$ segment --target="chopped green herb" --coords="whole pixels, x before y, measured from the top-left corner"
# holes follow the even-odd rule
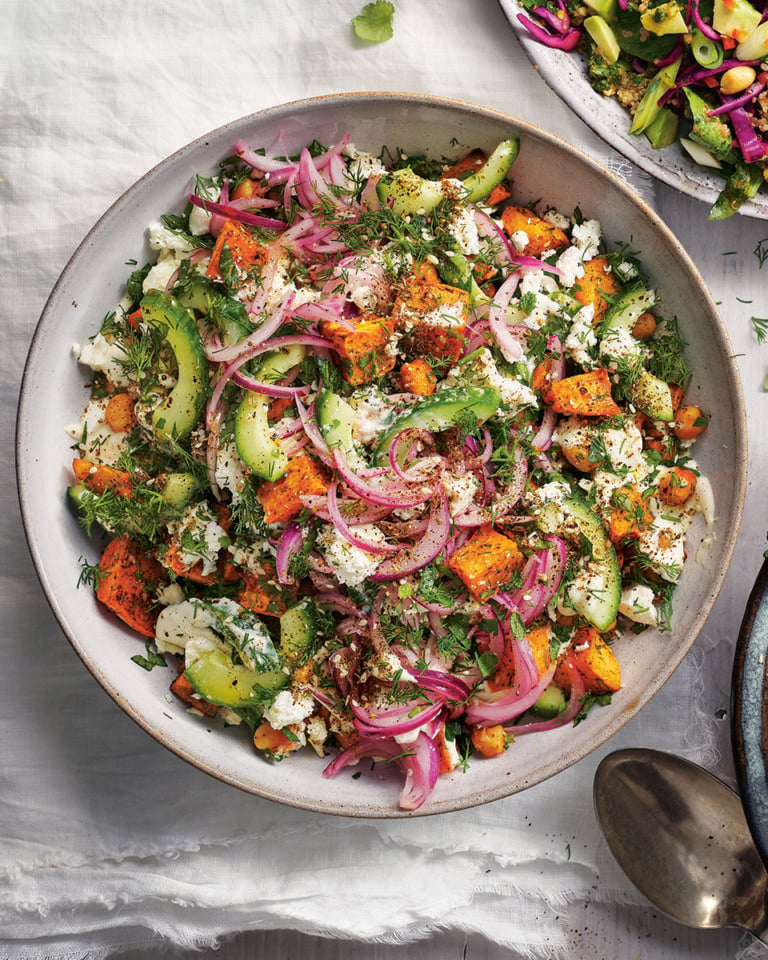
[[[392,24],[394,13],[394,5],[386,0],[375,0],[364,6],[360,14],[353,18],[352,25],[356,36],[363,41],[370,43],[380,43],[390,39],[393,35],[393,28]]]

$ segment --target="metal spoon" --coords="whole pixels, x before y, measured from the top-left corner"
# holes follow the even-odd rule
[[[632,882],[659,909],[682,924],[702,928],[740,926],[768,945],[768,916],[766,909],[768,874],[751,838],[739,795],[701,767],[676,756],[650,749],[638,748],[618,750],[602,760],[594,778],[594,800],[597,817],[613,855]]]

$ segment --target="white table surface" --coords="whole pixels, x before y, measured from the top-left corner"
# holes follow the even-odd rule
[[[101,211],[144,171],[185,142],[226,121],[280,101],[343,90],[388,89],[446,95],[501,109],[559,133],[600,155],[605,147],[572,117],[530,68],[495,0],[396,0],[395,39],[381,46],[364,55],[349,41],[349,22],[363,0],[227,3],[165,3],[164,10],[179,27],[161,41],[147,37],[154,56],[167,49],[199,77],[180,75],[177,89],[152,90],[151,61],[123,60],[120,5],[113,2],[27,4],[26,0],[0,0],[0,16],[23,49],[0,63],[0,80],[5,90],[29,82],[31,91],[26,135],[2,148],[3,163],[16,168],[27,155],[32,170],[50,181],[37,184],[50,198],[47,228],[65,232],[71,251]],[[706,205],[657,184],[654,207],[682,241],[710,287],[730,333],[742,376],[749,416],[751,482],[748,490],[744,524],[726,584],[695,648],[713,678],[703,707],[716,722],[717,742],[709,767],[733,782],[728,723],[731,656],[746,599],[762,559],[768,522],[762,477],[768,467],[767,396],[761,384],[768,369],[768,345],[758,345],[749,317],[768,315],[768,263],[762,271],[754,248],[768,237],[768,223],[735,218],[720,224],[706,223]],[[738,931],[691,931],[663,918],[655,909],[603,905],[596,901],[562,913],[562,923],[569,931],[569,958],[726,960],[737,955],[742,938]],[[233,960],[256,957],[368,960],[486,960],[519,957],[477,936],[450,933],[412,944],[386,946],[327,940],[286,931],[242,934],[215,951],[172,955]],[[82,155],[68,169],[66,157],[45,156],[47,142],[62,134],[56,128],[57,109],[70,125],[78,102],[91,111],[108,104],[105,122],[126,122],[126,158],[115,172],[113,195],[88,196],[87,164]],[[254,59],[243,63],[243,87],[235,90],[216,86],[216,57],[228,55],[221,23],[235,7],[238,14],[229,29],[252,31]],[[4,316],[3,322],[30,333],[63,261],[31,275],[20,265],[20,282],[29,286],[25,315]],[[405,65],[397,59],[397,31],[420,32],[426,45],[424,57]],[[77,182],[84,193],[80,217],[73,220],[57,214],[55,193]],[[163,133],[148,144],[141,136],[143,110],[167,117]],[[281,29],[285,43],[265,49],[258,42],[260,17],[269,17],[272,34]],[[21,357],[14,356],[15,370],[3,380],[4,401],[16,395]],[[147,71],[146,102],[136,102],[136,69]],[[13,425],[7,402],[2,427],[6,449],[11,449]],[[156,952],[130,952],[128,960],[149,960]],[[138,4],[152,24],[152,4]],[[90,147],[93,162],[99,162],[97,142]],[[12,578],[3,576],[4,591],[11,591]],[[191,86],[199,92],[192,103],[187,95]],[[2,558],[10,572],[14,557]],[[53,47],[50,31],[60,31]],[[35,579],[25,558],[26,576]],[[96,71],[93,57],[103,58]]]

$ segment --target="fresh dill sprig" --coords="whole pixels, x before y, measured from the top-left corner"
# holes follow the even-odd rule
[[[768,238],[760,239],[753,251],[753,253],[757,259],[759,264],[759,268],[762,268],[768,258]]]
[[[761,318],[753,316],[750,321],[755,332],[758,342],[761,343],[765,342],[768,338],[768,318]]]

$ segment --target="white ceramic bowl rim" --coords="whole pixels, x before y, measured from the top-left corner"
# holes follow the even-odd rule
[[[694,265],[667,226],[625,183],[577,149],[538,128],[497,111],[457,101],[417,94],[352,92],[282,104],[222,126],[173,153],[128,189],[102,216],[79,245],[53,289],[34,334],[24,372],[17,424],[17,476],[23,521],[36,571],[54,615],[77,654],[116,703],[158,742],[205,772],[248,792],[303,809],[350,816],[383,817],[419,816],[461,809],[505,797],[556,774],[604,742],[650,700],[682,660],[702,626],[721,587],[738,532],[746,486],[746,419],[739,375],[725,329]],[[524,737],[501,759],[473,764],[469,773],[442,778],[432,799],[415,813],[398,810],[399,779],[383,771],[356,781],[321,778],[322,760],[297,755],[274,768],[223,731],[212,738],[198,719],[171,712],[152,673],[128,676],[128,654],[126,631],[84,594],[75,595],[79,553],[97,549],[78,537],[77,524],[64,507],[69,440],[60,441],[57,422],[40,438],[41,408],[51,420],[64,414],[77,417],[87,397],[70,368],[64,369],[65,342],[95,332],[102,316],[118,302],[132,241],[125,230],[115,254],[108,245],[116,227],[137,208],[142,226],[171,206],[153,207],[155,194],[177,195],[177,208],[183,205],[183,180],[201,170],[200,156],[215,169],[214,158],[226,156],[235,141],[254,132],[266,138],[275,136],[275,124],[302,142],[346,123],[363,129],[372,140],[385,126],[401,123],[416,143],[422,133],[447,151],[451,133],[466,134],[467,148],[517,133],[523,139],[517,183],[539,190],[542,172],[524,160],[526,152],[541,153],[595,185],[632,219],[637,232],[662,250],[656,273],[681,276],[681,313],[687,296],[695,293],[700,320],[713,340],[708,355],[695,343],[703,382],[714,379],[724,396],[722,431],[715,421],[712,449],[727,448],[724,505],[715,566],[700,585],[683,575],[690,601],[680,613],[685,625],[673,648],[650,635],[643,648],[646,663],[640,664],[640,647],[628,651],[627,672],[633,687],[618,704],[578,727],[546,734],[551,753],[527,746],[535,737]],[[546,198],[553,206],[566,209],[565,198],[586,203],[559,177]],[[93,263],[111,255],[116,274],[106,267],[103,277],[93,277]],[[390,144],[378,138],[377,148]]]

